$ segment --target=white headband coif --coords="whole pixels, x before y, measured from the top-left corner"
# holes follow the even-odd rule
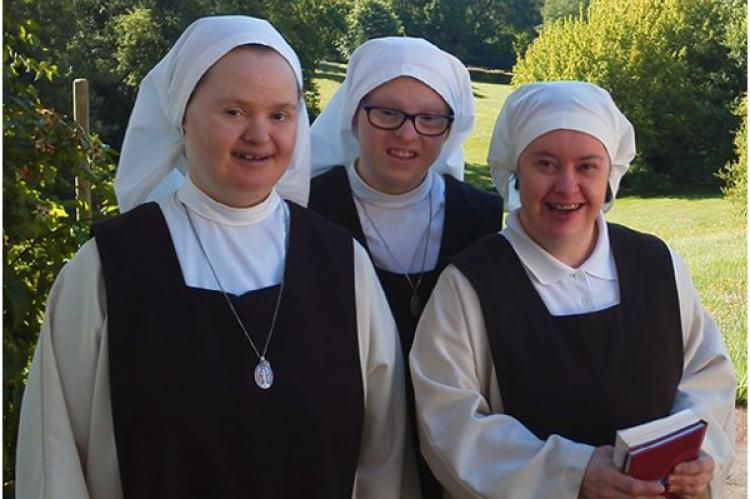
[[[423,39],[406,37],[387,37],[367,41],[355,50],[348,63],[346,78],[322,113],[317,118],[311,127],[312,143],[312,175],[316,176],[335,166],[348,164],[359,155],[359,146],[352,130],[352,120],[362,99],[375,88],[393,79],[405,76],[412,77],[426,84],[440,95],[455,113],[449,136],[442,148],[441,153],[431,167],[437,174],[447,173],[458,179],[463,179],[464,163],[462,144],[474,126],[474,105],[470,79],[466,67],[456,58]]]
[[[115,189],[122,213],[150,199],[156,199],[176,189],[184,177],[186,169],[182,123],[187,103],[196,85],[211,66],[227,53],[238,46],[249,44],[265,45],[277,51],[292,67],[301,91],[302,73],[299,61],[294,51],[272,25],[265,20],[242,16],[218,16],[199,19],[187,28],[167,54],[146,76],[141,83],[125,136],[115,181]],[[297,120],[297,137],[290,165],[276,187],[282,196],[306,206],[309,190],[309,166],[310,150],[308,117],[303,98],[300,96],[300,109]]]
[[[526,84],[517,88],[506,98],[496,122],[491,141],[488,158],[491,174],[500,194],[509,204],[510,209],[517,208],[509,201],[514,198],[511,184],[520,154],[535,138],[557,129],[566,129],[582,132],[592,136],[601,142],[609,155],[611,165],[609,184],[612,195],[611,199],[604,207],[605,212],[613,204],[622,177],[626,172],[636,152],[633,126],[617,107],[607,91],[590,83],[574,81],[559,81]]]

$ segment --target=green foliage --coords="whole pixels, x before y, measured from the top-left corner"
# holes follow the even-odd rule
[[[515,63],[516,53],[522,53],[526,45],[536,36],[536,26],[541,23],[540,10],[540,0],[420,0],[416,1],[396,0],[395,7],[409,35],[423,37],[455,55],[467,64],[497,68],[510,68]]]
[[[158,61],[169,49],[169,44],[162,35],[151,10],[143,7],[136,7],[126,13],[115,16],[112,26],[116,45],[114,56],[117,63],[114,71],[128,87],[137,87],[153,65],[153,61]]]
[[[611,92],[615,100],[634,125],[640,154],[632,173],[625,177],[625,186],[639,180],[643,185],[667,179],[673,185],[717,185],[714,172],[732,156],[731,131],[737,127],[737,117],[730,112],[734,102],[746,85],[745,64],[733,61],[728,33],[733,21],[746,17],[744,5],[737,0],[636,0],[629,2],[614,0],[592,0],[589,10],[574,18],[561,19],[545,26],[514,69],[513,85],[531,81],[576,79],[594,82]]]
[[[725,183],[722,192],[727,199],[733,201],[742,216],[746,218],[747,212],[747,165],[748,161],[747,148],[747,95],[745,95],[740,102],[735,111],[741,120],[740,127],[735,131],[734,141],[735,151],[737,156],[735,160],[727,163],[718,175]]]
[[[544,24],[547,24],[558,19],[572,17],[578,17],[582,12],[586,12],[589,4],[589,0],[545,0],[541,13]]]
[[[340,50],[343,56],[348,58],[357,47],[369,39],[387,36],[403,36],[405,32],[401,22],[389,0],[357,0],[351,13],[348,17],[349,28],[343,45]]]
[[[111,184],[114,168],[111,151],[94,136],[89,136],[65,117],[43,106],[31,82],[54,79],[58,70],[48,61],[35,59],[34,55],[45,53],[37,46],[38,38],[33,34],[34,24],[27,20],[17,21],[6,13],[3,22],[5,44],[3,55],[5,71],[4,76],[3,138],[4,152],[3,185],[4,210],[3,215],[3,301],[3,368],[4,494],[13,495],[13,475],[20,403],[31,357],[42,322],[46,297],[58,271],[88,237],[91,220],[76,221],[76,213],[85,213],[89,207],[75,197],[74,177],[89,179],[96,207],[95,218],[112,213],[116,208]]]

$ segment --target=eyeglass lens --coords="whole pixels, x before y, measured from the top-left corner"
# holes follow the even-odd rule
[[[364,109],[367,111],[369,120],[372,125],[376,127],[389,130],[393,130],[399,128],[405,122],[407,118],[411,118],[417,132],[423,135],[440,135],[445,132],[451,122],[450,118],[446,116],[435,114],[423,114],[409,115],[399,110],[381,107],[368,106]]]

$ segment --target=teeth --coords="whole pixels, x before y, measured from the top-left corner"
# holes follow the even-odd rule
[[[241,153],[234,153],[234,156],[240,159],[249,160],[259,160],[267,158],[268,156],[253,155]]]
[[[556,204],[550,203],[549,206],[554,209],[556,210],[565,211],[570,211],[578,209],[581,205],[580,203],[572,204]]]
[[[408,151],[396,149],[389,149],[388,152],[391,155],[404,159],[410,159],[416,157],[416,153],[413,151]]]

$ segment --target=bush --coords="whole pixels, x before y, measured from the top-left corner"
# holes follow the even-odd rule
[[[626,187],[635,181],[647,186],[653,180],[667,179],[669,183],[687,186],[718,185],[714,172],[732,156],[731,131],[737,127],[738,119],[731,111],[734,103],[746,84],[745,67],[732,59],[727,33],[732,20],[746,16],[744,5],[736,0],[634,0],[630,2],[615,0],[592,0],[588,10],[573,18],[564,18],[545,26],[514,69],[513,85],[531,81],[576,79],[593,82],[610,91],[615,101],[635,126],[639,155],[632,175],[624,177]]]
[[[91,182],[96,218],[115,212],[116,207],[111,182],[114,173],[113,154],[97,137],[84,134],[80,127],[55,111],[44,107],[30,81],[55,78],[57,67],[47,61],[37,61],[28,54],[34,52],[33,24],[29,21],[16,22],[6,13],[4,20],[4,75],[3,140],[4,148],[3,193],[4,201],[3,230],[3,330],[3,389],[4,393],[3,412],[3,477],[5,497],[12,497],[14,493],[14,463],[20,404],[31,357],[42,322],[48,292],[58,271],[88,237],[91,219],[77,220],[76,212],[85,213],[89,207],[75,197],[74,177],[85,177]]]
[[[726,183],[722,190],[724,196],[735,203],[742,216],[746,218],[747,212],[747,164],[748,160],[747,151],[747,95],[745,95],[740,102],[735,111],[736,115],[741,118],[741,125],[736,131],[734,138],[735,151],[737,156],[735,161],[728,162],[717,175]]]

